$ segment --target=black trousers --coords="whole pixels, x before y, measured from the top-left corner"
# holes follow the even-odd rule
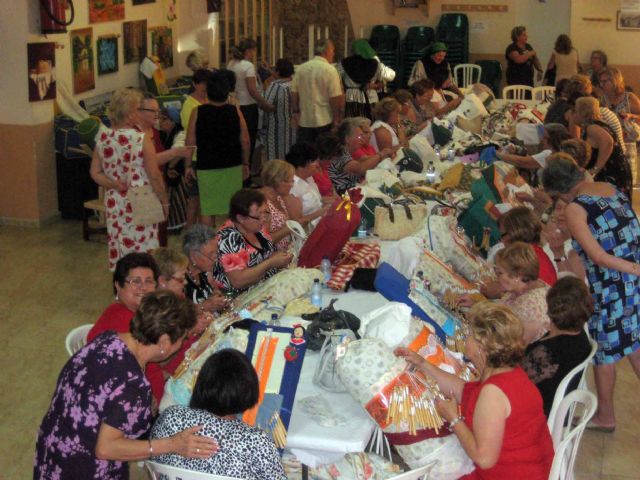
[[[297,142],[307,142],[314,143],[319,135],[323,133],[331,131],[332,127],[332,124],[328,124],[328,125],[320,127],[299,127],[297,133]]]

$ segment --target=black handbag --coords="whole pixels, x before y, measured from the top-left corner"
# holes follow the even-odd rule
[[[354,332],[356,339],[361,339],[357,332],[360,326],[360,319],[351,313],[343,310],[335,310],[333,306],[337,299],[332,299],[329,305],[319,312],[311,314],[303,314],[301,318],[312,321],[306,329],[307,343],[307,347],[315,351],[319,351],[324,343],[326,336],[326,332],[330,332],[334,330],[349,329]]]

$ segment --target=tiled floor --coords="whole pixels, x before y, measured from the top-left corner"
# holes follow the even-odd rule
[[[66,333],[75,326],[95,321],[104,308],[112,299],[110,276],[106,268],[105,244],[96,241],[82,242],[80,222],[60,221],[41,230],[12,227],[0,227],[0,337],[5,350],[0,363],[0,480],[22,480],[31,477],[36,430],[48,406],[59,371],[67,359],[64,343]],[[618,428],[614,434],[585,432],[576,468],[578,480],[606,479],[611,480],[640,479],[640,403],[638,399],[640,384],[625,360],[620,364],[616,397]],[[132,478],[146,478],[141,471],[132,467]]]

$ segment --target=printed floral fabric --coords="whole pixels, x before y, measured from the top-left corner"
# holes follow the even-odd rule
[[[285,227],[289,217],[286,206],[282,198],[279,194],[276,200],[278,204],[277,206],[269,200],[266,201],[268,211],[270,216],[270,231],[273,232],[277,231]],[[287,235],[276,244],[277,250],[283,251],[287,251],[292,241],[291,235]]]
[[[126,192],[113,189],[106,189],[105,194],[106,218],[108,241],[108,255],[109,267],[112,272],[118,260],[127,254],[133,252],[145,252],[158,247],[158,225],[145,226],[132,224],[132,208]],[[149,184],[149,180],[143,165],[143,152],[144,134],[134,129],[120,129],[116,130],[103,128],[98,136],[95,149],[101,160],[104,173],[108,178],[125,182],[130,188]]]
[[[58,480],[74,478],[83,479],[125,479],[129,478],[127,462],[98,460],[94,453],[100,427],[104,423],[123,432],[126,438],[136,438],[149,430],[151,414],[151,389],[137,360],[114,332],[105,332],[75,354],[65,365],[59,377],[49,410],[42,421],[38,434],[34,467],[34,479]]]
[[[522,322],[525,327],[535,331],[534,337],[528,341],[535,341],[540,338],[547,332],[550,322],[547,312],[547,308],[546,295],[549,289],[548,285],[544,284],[544,287],[534,288],[518,296],[512,293],[506,293],[499,301],[509,307],[513,312]]]
[[[227,276],[227,272],[238,271],[254,267],[266,260],[273,254],[275,248],[268,233],[264,230],[255,234],[261,243],[258,247],[249,243],[235,226],[231,220],[222,225],[217,235],[218,243],[218,260],[214,268],[214,277],[218,287],[226,295],[237,296],[248,288],[241,289],[233,288]],[[276,273],[278,269],[272,268],[267,271],[262,280],[270,277]]]

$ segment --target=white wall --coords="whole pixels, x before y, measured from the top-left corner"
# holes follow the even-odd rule
[[[0,104],[0,124],[27,125],[36,125],[52,120],[54,111],[54,100],[28,103],[27,60],[27,42],[57,42],[65,48],[56,49],[56,76],[58,82],[64,82],[72,93],[72,75],[69,33],[61,34],[40,35],[39,1],[35,0],[10,0],[1,2],[4,7],[2,25],[0,32],[0,63],[3,69],[0,79],[0,90],[3,94]],[[122,21],[117,21],[89,24],[88,19],[88,0],[74,0],[76,14],[75,21],[67,30],[89,27],[93,29],[94,58],[96,40],[99,35],[112,34],[121,35],[118,39],[119,53],[119,72],[98,76],[96,68],[95,75],[96,89],[74,96],[76,101],[86,97],[90,97],[125,86],[138,86],[138,63],[123,64]],[[147,19],[147,28],[166,25],[173,27],[174,47],[174,67],[166,70],[167,79],[179,75],[177,66],[179,61],[176,51],[178,41],[177,22],[168,22],[166,18],[166,0],[156,0],[156,3],[133,6],[130,0],[125,1],[125,21]],[[179,0],[178,4],[191,2],[205,4],[205,0]],[[148,38],[148,51],[152,50]],[[204,9],[206,19],[206,6]]]

